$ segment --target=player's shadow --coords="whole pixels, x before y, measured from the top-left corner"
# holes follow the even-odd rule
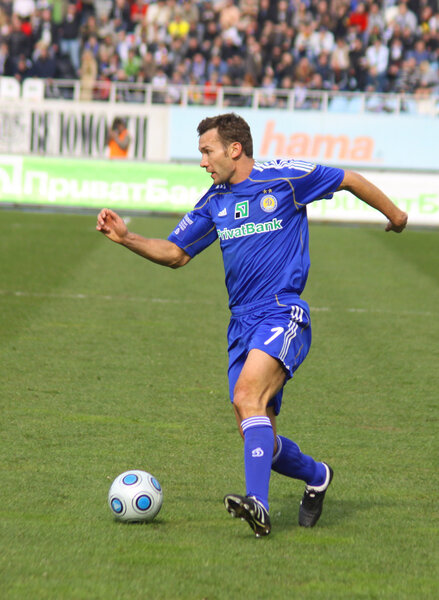
[[[143,520],[135,521],[119,521],[115,518],[114,521],[115,525],[122,527],[127,527],[136,526],[147,527],[151,529],[154,529],[165,526],[167,522],[164,518],[155,518],[152,522],[141,521]]]
[[[318,523],[319,528],[329,528],[336,526],[345,521],[351,521],[354,517],[360,513],[366,512],[379,503],[368,499],[356,500],[352,500],[332,498],[326,498],[324,505],[322,516]],[[298,527],[298,518],[300,499],[290,498],[284,498],[279,502],[272,501],[272,507],[271,520],[273,527],[281,529],[294,529]]]

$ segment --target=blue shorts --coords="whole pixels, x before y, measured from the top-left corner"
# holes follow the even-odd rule
[[[308,305],[297,296],[277,297],[275,302],[266,302],[233,308],[228,331],[228,342],[229,364],[228,373],[230,398],[232,402],[235,386],[249,352],[253,349],[258,349],[277,359],[282,365],[286,374],[285,382],[293,377],[294,373],[307,355],[311,344],[311,330]],[[282,401],[283,389],[268,403],[274,407],[275,415],[279,414]]]

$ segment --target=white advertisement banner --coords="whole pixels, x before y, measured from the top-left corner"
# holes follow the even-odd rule
[[[168,159],[168,108],[161,106],[146,106],[142,105],[94,103],[51,100],[30,103],[22,100],[0,100],[0,153],[25,154],[62,157],[93,158],[103,158],[108,157],[107,134],[115,117],[120,117],[125,120],[131,137],[128,158],[139,160],[164,161]]]

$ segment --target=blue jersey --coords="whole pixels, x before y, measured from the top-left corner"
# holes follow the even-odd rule
[[[276,160],[264,163],[255,162],[249,177],[241,183],[213,185],[190,212],[185,215],[168,239],[173,242],[193,257],[219,238],[224,262],[226,284],[231,308],[287,295],[301,295],[306,282],[310,264],[308,245],[308,229],[306,207],[310,202],[324,198],[331,198],[343,180],[344,174],[343,170],[296,160]]]

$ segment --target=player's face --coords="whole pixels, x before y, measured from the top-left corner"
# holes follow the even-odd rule
[[[199,144],[199,149],[202,156],[200,164],[211,176],[215,184],[219,184],[229,182],[235,171],[235,162],[228,151],[224,146],[218,135],[217,128],[206,131],[201,137],[200,135]]]

